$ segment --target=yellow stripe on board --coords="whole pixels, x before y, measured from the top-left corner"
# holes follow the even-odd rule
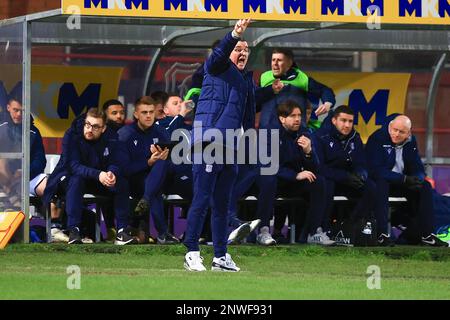
[[[257,20],[336,22],[370,23],[377,17],[381,18],[380,23],[406,24],[437,24],[446,25],[450,23],[450,0],[62,0],[63,13],[68,14],[79,12],[83,15],[116,16],[198,19],[232,19],[251,18]]]

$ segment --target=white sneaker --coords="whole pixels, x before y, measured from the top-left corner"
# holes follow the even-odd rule
[[[316,234],[312,235],[308,234],[307,243],[310,244],[317,244],[321,245],[328,246],[335,244],[335,241],[331,240],[327,235],[322,229],[321,227],[318,227],[316,231]]]
[[[272,237],[269,231],[269,227],[265,226],[266,227],[261,228],[260,233],[258,234],[256,239],[259,244],[268,246],[271,245],[275,245],[276,243],[276,242]]]
[[[184,268],[189,271],[206,271],[206,269],[203,264],[203,257],[200,256],[200,251],[189,251],[185,256],[184,264]]]
[[[250,222],[246,222],[246,223],[241,224],[238,228],[234,229],[230,234],[228,238],[228,244],[241,241],[245,238],[250,234],[251,230]]]
[[[57,228],[51,228],[51,242],[54,243],[68,243],[69,241],[69,236],[64,233],[61,229]]]
[[[261,219],[257,219],[250,222],[250,232],[252,232],[258,227],[261,222]]]
[[[88,237],[83,237],[81,240],[83,244],[93,244],[94,242],[93,240]]]
[[[226,255],[222,257],[218,258],[214,257],[213,260],[211,270],[214,271],[235,272],[241,271],[240,270],[240,268],[236,266],[235,262],[232,259],[230,254],[226,253]]]

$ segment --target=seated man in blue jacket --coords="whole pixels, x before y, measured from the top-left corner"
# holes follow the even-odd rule
[[[108,128],[116,132],[124,126],[125,124],[126,111],[124,105],[118,100],[114,99],[110,99],[103,104],[102,109],[106,115],[106,124]],[[104,214],[105,223],[107,228],[107,241],[114,241],[117,232],[116,231],[114,221],[114,215],[109,213],[113,213],[113,208],[112,203],[107,203],[102,207],[102,211]]]
[[[163,119],[158,120],[157,124],[165,128],[168,132],[169,136],[177,129],[183,129],[190,130],[192,129],[192,125],[186,123],[187,119],[187,115],[192,111],[193,107],[193,103],[191,100],[183,101],[176,93],[171,93],[166,103],[163,108],[165,116]]]
[[[368,178],[367,165],[362,142],[360,136],[355,130],[353,125],[354,117],[354,112],[349,106],[341,105],[335,109],[333,113],[327,117],[331,117],[331,123],[323,126],[313,134],[314,143],[319,160],[319,174],[324,176],[328,180],[329,188],[327,203],[328,207],[326,217],[328,218],[333,202],[333,197],[335,194],[344,195],[351,198],[357,198],[357,202],[350,217],[352,221],[369,218],[373,215],[375,195],[376,191],[374,182]],[[324,124],[329,120],[325,119]]]
[[[290,196],[307,195],[311,201],[306,217],[306,230],[308,235],[307,242],[311,244],[331,245],[335,242],[329,239],[322,227],[327,208],[326,203],[323,199],[327,193],[327,184],[325,178],[317,174],[318,168],[318,158],[314,153],[308,129],[301,125],[301,109],[296,102],[289,100],[278,105],[278,115],[281,126],[280,134],[279,153],[280,157],[279,168],[277,175],[265,176],[265,184],[258,183],[259,190],[258,207],[265,206],[264,211],[271,214],[261,217],[261,228],[256,241],[262,245],[271,245],[276,244],[269,231],[269,224],[274,208],[274,203],[277,193],[284,196]],[[248,189],[249,183],[243,180],[237,183],[234,196],[241,197]],[[263,177],[259,175],[259,168],[255,167],[246,176],[247,181],[252,175],[257,183]],[[236,208],[231,206],[230,214],[233,218]]]
[[[23,107],[19,98],[10,98],[7,104],[3,119],[0,123],[0,152],[21,152],[22,148],[22,123]],[[31,118],[30,131],[30,193],[34,196],[42,196],[46,181],[46,175],[43,173],[46,165],[45,152],[41,135],[39,130],[34,124],[33,118]],[[8,194],[10,203],[6,206],[12,205],[15,207],[20,207],[21,177],[22,176],[20,170],[22,165],[21,160],[11,159],[0,159],[0,185],[5,193]]]
[[[379,236],[378,241],[381,246],[391,243],[388,229],[389,195],[404,196],[412,203],[411,207],[420,227],[422,244],[432,246],[449,246],[446,242],[440,240],[433,232],[433,202],[431,185],[425,179],[425,170],[419,154],[415,137],[411,133],[412,124],[410,119],[404,115],[394,114],[388,118],[386,125],[375,132],[369,137],[366,148],[369,165],[369,173],[376,183],[377,188],[376,199],[376,210],[377,228]]]
[[[169,163],[167,159],[169,154],[169,148],[163,149],[156,144],[161,143],[166,143],[170,141],[169,136],[165,128],[155,123],[155,101],[150,97],[140,97],[135,104],[135,109],[134,114],[135,122],[122,128],[118,132],[120,141],[124,143],[125,151],[123,156],[127,165],[124,171],[129,180],[131,191],[131,195],[137,199],[140,199],[135,209],[137,216],[146,216],[151,212],[158,233],[157,240],[159,244],[170,244],[177,243],[180,241],[168,232],[168,228],[164,213],[163,206],[162,189],[168,169]]]
[[[135,237],[131,236],[131,231],[128,227],[129,223],[129,191],[128,184],[121,171],[125,163],[121,159],[123,151],[114,131],[106,128],[106,117],[102,110],[91,108],[84,114],[77,118],[66,132],[63,139],[63,150],[59,161],[55,169],[49,178],[44,195],[44,202],[49,203],[55,194],[65,192],[66,204],[65,208],[68,217],[69,239],[69,244],[82,244],[82,237],[80,229],[82,217],[82,209],[83,195],[86,193],[101,194],[112,198],[117,222],[118,232],[114,244],[121,245],[136,243]]]
[[[309,132],[306,128],[301,126],[301,108],[294,101],[288,101],[278,106],[278,115],[282,128],[280,134],[280,167],[277,175],[278,179],[278,194],[296,196],[301,195],[305,195],[309,197],[309,209],[307,213],[305,226],[308,235],[307,242],[311,244],[329,245],[333,245],[334,241],[330,240],[322,227],[327,207],[326,202],[322,200],[327,193],[327,187],[325,178],[317,174],[318,168],[318,159],[313,150]],[[267,196],[275,197],[275,193]]]

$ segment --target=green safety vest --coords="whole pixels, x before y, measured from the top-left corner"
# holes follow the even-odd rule
[[[305,91],[306,93],[308,90],[308,85],[309,79],[307,75],[299,69],[298,68],[294,68],[294,69],[297,73],[297,75],[294,79],[290,80],[281,80],[282,83],[292,85]],[[273,75],[273,72],[271,70],[264,72],[261,76],[261,86],[263,87],[271,86],[276,79]]]

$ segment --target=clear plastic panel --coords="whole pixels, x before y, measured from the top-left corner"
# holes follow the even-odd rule
[[[40,130],[45,142],[50,138],[60,139],[69,127],[74,118],[84,112],[91,107],[102,107],[107,100],[118,99],[122,101],[127,108],[128,120],[132,117],[132,107],[134,103],[145,91],[144,84],[149,66],[156,49],[138,46],[102,45],[88,44],[87,45],[53,46],[40,46],[34,45],[32,51],[32,64],[31,111],[35,118],[35,123]],[[50,146],[46,153],[58,153]]]
[[[22,189],[21,185],[22,171],[22,80],[22,59],[23,51],[22,34],[23,32],[22,23],[0,26],[0,212],[5,211],[15,211],[21,208]]]

